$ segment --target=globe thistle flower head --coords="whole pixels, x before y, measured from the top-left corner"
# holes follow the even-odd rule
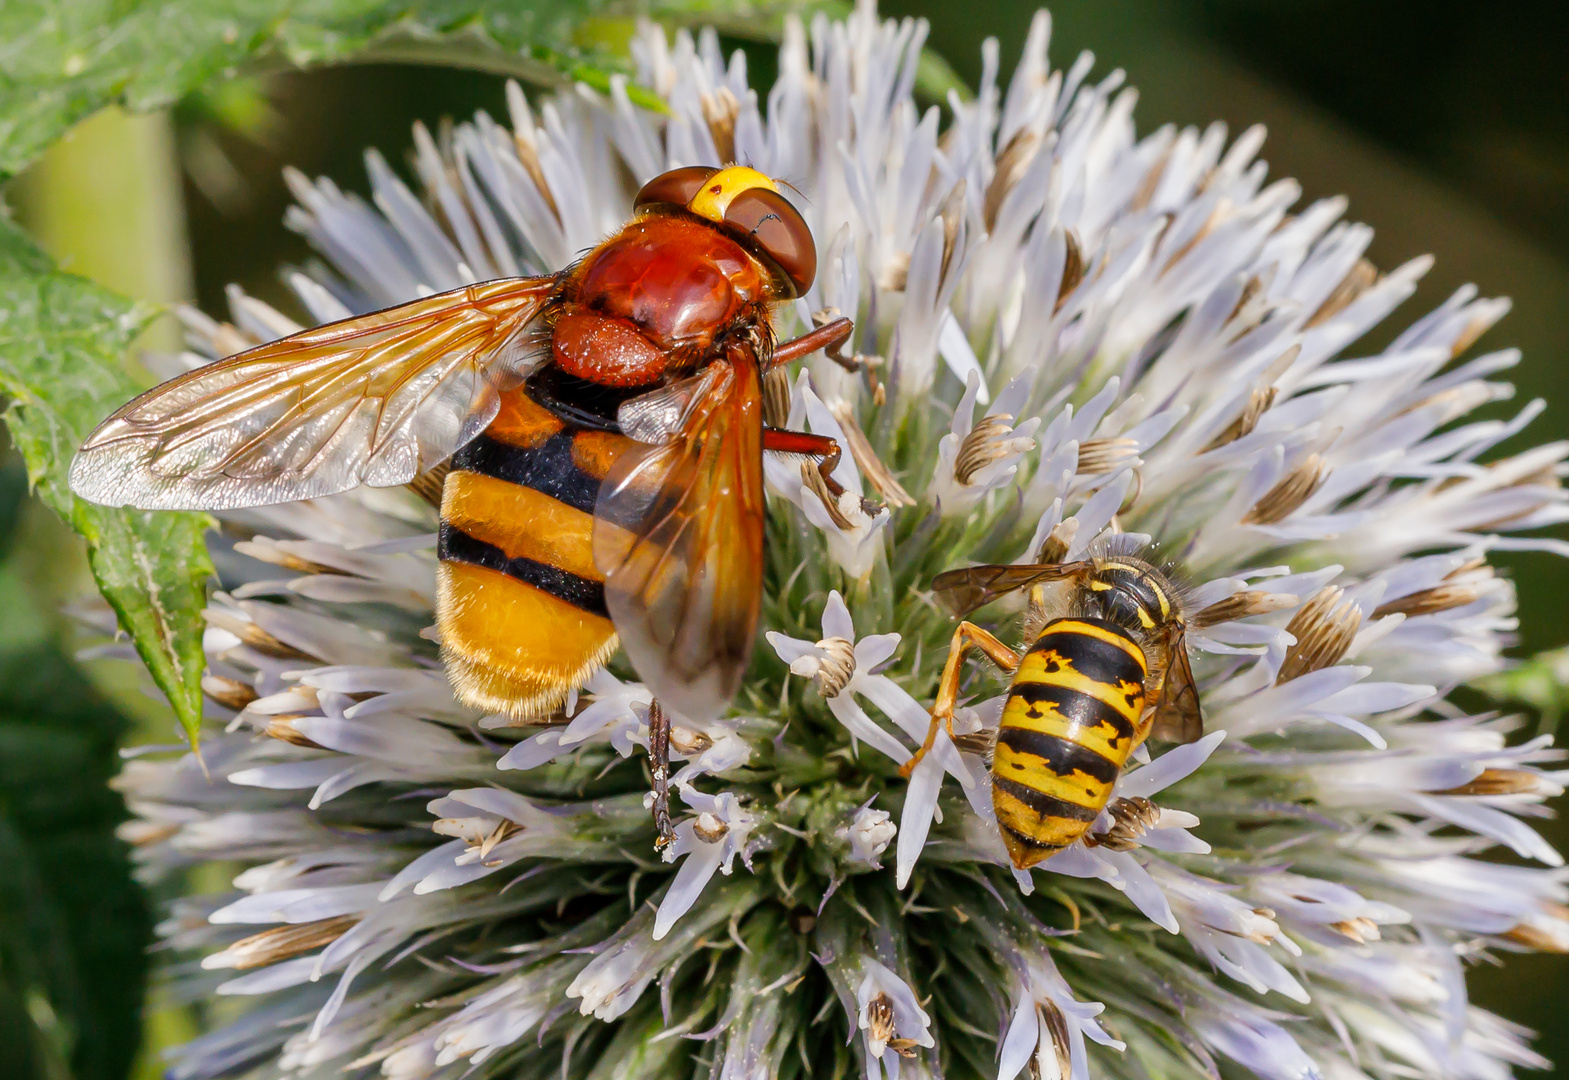
[[[755,88],[713,35],[638,34],[638,82],[668,103],[665,116],[637,110],[623,80],[533,100],[512,85],[505,124],[482,113],[437,140],[415,129],[412,190],[372,151],[369,201],[292,173],[294,227],[322,257],[287,281],[319,322],[501,275],[551,273],[626,220],[636,185],[669,167],[737,161],[793,183],[822,253],[813,289],[775,314],[782,340],[840,313],[853,317],[857,373],[818,353],[768,390],[775,418],[840,442],[839,497],[789,459],[770,460],[763,638],[731,716],[671,731],[676,842],[659,855],[645,802],[649,693],[620,660],[590,676],[549,725],[478,714],[454,700],[430,632],[436,517],[413,493],[368,488],[313,502],[226,513],[213,545],[224,583],[206,614],[211,722],[201,761],[180,752],[131,758],[117,782],[136,816],[123,828],[149,881],[205,864],[239,867],[227,889],[183,896],[161,928],[176,999],[233,998],[216,1026],[174,1053],[170,1076],[712,1076],[1201,1077],[1234,1066],[1269,1080],[1501,1076],[1542,1062],[1520,1029],[1468,1003],[1463,965],[1487,953],[1569,946],[1563,862],[1529,823],[1562,788],[1549,739],[1516,740],[1513,718],[1467,714],[1444,696],[1452,686],[1500,668],[1513,623],[1513,586],[1487,568],[1492,550],[1564,548],[1535,530],[1565,520],[1561,444],[1481,462],[1532,418],[1467,420],[1475,407],[1505,397],[1513,352],[1468,353],[1508,306],[1464,289],[1371,354],[1356,343],[1412,293],[1426,259],[1381,273],[1363,258],[1371,235],[1336,198],[1301,207],[1294,182],[1266,178],[1259,130],[1135,129],[1123,75],[1048,64],[1049,18],[1037,16],[1006,88],[991,43],[977,97],[922,111],[912,92],[925,24],[883,20],[865,3],[846,20],[788,24],[775,85]],[[954,630],[927,592],[933,574],[965,564],[1078,560],[1111,538],[1178,572],[1206,734],[1193,744],[1141,746],[1080,840],[1027,871],[1012,864],[1000,835],[983,746],[1000,721],[1006,678],[973,661],[953,720],[911,772]],[[236,291],[226,325],[187,311],[188,367],[297,329],[284,315]],[[1005,637],[1021,635],[1019,604],[1006,600],[980,617]]]

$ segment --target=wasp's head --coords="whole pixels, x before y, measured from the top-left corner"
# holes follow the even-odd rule
[[[775,180],[746,166],[714,167],[693,166],[667,171],[646,183],[635,198],[636,210],[657,206],[677,207],[717,225],[745,240],[757,252],[775,264],[798,296],[808,291],[815,277],[817,254],[811,231],[797,209],[781,194]]]

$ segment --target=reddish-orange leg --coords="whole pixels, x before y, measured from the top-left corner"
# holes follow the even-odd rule
[[[788,363],[822,349],[831,360],[850,371],[859,371],[861,367],[854,358],[843,356],[839,349],[853,332],[853,322],[849,318],[839,317],[801,336],[776,347],[769,367],[773,367]]]
[[[822,349],[829,358],[847,370],[858,373],[864,366],[854,358],[843,356],[839,349],[853,332],[853,321],[841,316],[810,332],[777,346],[768,367],[778,367]],[[831,475],[843,454],[836,440],[829,437],[779,429],[764,429],[764,451],[805,455],[818,459],[818,471],[828,492],[836,499],[843,495],[845,489]],[[863,506],[870,515],[876,512],[877,504],[863,499]]]
[[[969,622],[961,622],[955,630],[932,712],[930,725],[923,745],[900,769],[901,776],[908,777],[916,766],[933,748],[939,725],[944,726],[951,740],[954,736],[952,723],[964,658],[971,647],[980,649],[985,655],[1006,672],[1014,672],[1022,661],[1021,656],[987,631]]]
[[[845,490],[831,475],[841,459],[843,453],[836,440],[830,437],[804,432],[766,428],[763,433],[763,450],[768,451],[800,455],[817,459],[819,473],[828,489],[837,499]]]

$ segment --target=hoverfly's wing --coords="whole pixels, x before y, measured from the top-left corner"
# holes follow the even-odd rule
[[[715,363],[705,373],[707,392],[690,400],[680,432],[661,444],[635,446],[624,453],[603,482],[595,511],[594,550],[596,566],[605,574],[606,606],[633,667],[661,703],[689,720],[701,722],[720,716],[738,689],[751,654],[760,611],[765,503],[762,470],[762,399],[757,366],[750,354],[735,350],[731,362]]]
[[[1169,633],[1167,648],[1169,658],[1161,692],[1155,707],[1151,730],[1152,737],[1183,744],[1196,741],[1203,736],[1203,722],[1200,700],[1189,660],[1184,630],[1179,624]]]
[[[953,616],[963,616],[1009,593],[1036,585],[1065,580],[1092,569],[1093,564],[1084,561],[1065,563],[1009,565],[982,565],[948,571],[937,575],[932,581],[932,590],[939,604]]]
[[[188,372],[140,395],[108,418],[87,439],[71,464],[71,489],[88,501],[150,509],[225,509],[273,504],[333,494],[363,484],[392,487],[439,463],[485,428],[498,408],[497,384],[515,375],[532,350],[529,326],[555,291],[555,277],[507,279],[471,286],[301,332]]]
[[[722,382],[730,377],[729,368],[726,364],[711,364],[701,372],[630,399],[621,404],[617,412],[617,424],[623,434],[638,442],[655,445],[670,443],[682,437],[692,426],[698,410],[705,408]]]

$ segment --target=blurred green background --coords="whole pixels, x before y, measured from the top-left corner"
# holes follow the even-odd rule
[[[1275,174],[1299,177],[1307,198],[1347,193],[1352,215],[1377,229],[1370,257],[1384,270],[1425,251],[1438,258],[1422,289],[1373,346],[1466,281],[1515,300],[1514,311],[1482,344],[1524,350],[1511,412],[1538,395],[1554,405],[1521,439],[1523,446],[1569,435],[1569,74],[1569,4],[1351,1],[1347,0],[1071,0],[1054,5],[1053,63],[1063,67],[1084,47],[1097,52],[1099,73],[1122,66],[1142,95],[1136,115],[1142,132],[1165,122],[1269,126],[1265,155]],[[0,476],[0,858],[19,871],[0,888],[0,1076],[96,1080],[159,1076],[156,1046],[189,1037],[192,1018],[149,997],[141,1049],[134,1042],[153,902],[130,885],[123,849],[110,832],[124,812],[104,787],[120,745],[172,741],[168,710],[145,694],[129,665],[96,661],[75,669],[65,605],[92,590],[76,539],[28,495],[20,463],[8,457]],[[216,315],[231,281],[295,314],[277,269],[309,257],[301,238],[283,228],[285,163],[364,192],[361,149],[377,145],[396,163],[410,144],[409,123],[465,116],[482,107],[504,116],[501,80],[491,76],[415,67],[356,65],[232,84],[158,115],[130,118],[111,113],[86,122],[4,193],[25,224],[65,266],[131,295],[158,301],[192,299]],[[1471,973],[1477,1001],[1539,1030],[1544,1054],[1569,1063],[1569,966],[1560,957],[1524,957]],[[1006,79],[1035,5],[1031,0],[884,0],[884,13],[929,18],[932,44],[973,85],[985,36],[999,37]],[[1521,554],[1502,561],[1521,585],[1521,657],[1569,642],[1569,561]],[[754,82],[772,75],[770,49],[753,48]],[[1555,822],[1547,830],[1560,849],[1569,847],[1569,829]],[[167,324],[151,332],[152,346],[173,341]]]

